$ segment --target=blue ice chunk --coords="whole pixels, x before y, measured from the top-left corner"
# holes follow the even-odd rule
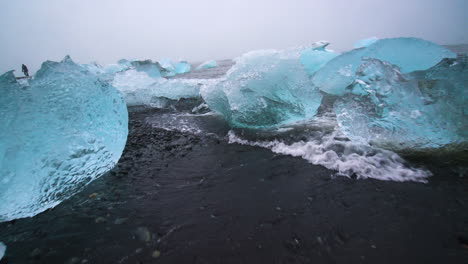
[[[353,47],[356,48],[360,48],[369,46],[379,40],[377,37],[371,37],[369,38],[360,40],[354,43]]]
[[[162,68],[167,69],[165,70],[169,71],[173,72],[174,70],[174,65],[171,59],[167,58],[162,58],[164,59],[160,59],[158,62]]]
[[[198,68],[195,69],[200,70],[207,69],[216,67],[218,66],[216,61],[214,60],[211,60],[207,61],[203,63],[196,67]]]
[[[174,72],[177,74],[181,74],[185,73],[190,72],[191,68],[191,65],[186,61],[181,61],[177,63],[174,68]]]
[[[139,72],[143,72],[147,73],[149,77],[155,78],[159,78],[163,75],[164,69],[160,65],[158,62],[153,62],[150,60],[145,60],[141,61],[132,61],[131,64],[135,70]]]
[[[311,75],[326,64],[326,63],[340,54],[330,51],[326,50],[325,48],[329,43],[324,43],[317,47],[313,47],[306,49],[302,51],[300,57],[300,61],[304,66],[307,73]]]
[[[397,66],[402,73],[406,73],[418,70],[425,70],[433,66],[439,62],[444,58],[455,58],[456,54],[436,44],[421,39],[413,38],[395,38],[391,39],[383,39],[379,40],[367,47],[353,50],[342,54],[333,59],[315,73],[311,81],[324,92],[335,95],[342,95],[346,93],[346,89],[355,79],[355,73],[360,64],[362,59],[367,57],[377,59],[388,62]]]
[[[0,76],[0,89],[2,93],[0,100],[0,183],[0,221],[32,216],[54,206],[77,192],[90,182],[111,169],[119,159],[125,145],[128,132],[128,115],[126,106],[121,94],[114,88],[98,79],[99,78],[67,57],[61,62],[44,62],[41,68],[27,86],[22,86],[16,81],[12,72],[8,72]]]
[[[299,60],[300,50],[285,51],[267,50],[248,52],[235,60],[236,64],[230,69],[224,79],[214,84],[202,87],[201,92],[203,98],[211,109],[223,115],[225,119],[229,121],[232,126],[256,128],[275,126],[311,118],[315,115],[320,104],[322,97],[319,91],[311,85],[309,77]]]
[[[394,150],[400,150],[407,149],[418,150],[441,147],[466,142],[468,127],[468,120],[463,110],[467,102],[459,97],[466,97],[467,73],[466,59],[447,59],[430,69],[416,75],[412,74],[405,75],[401,74],[396,66],[376,59],[366,59],[358,68],[356,74],[356,81],[348,87],[350,92],[336,101],[334,107],[340,129],[353,141],[365,144],[370,144]],[[451,60],[456,69],[451,69],[447,62]]]

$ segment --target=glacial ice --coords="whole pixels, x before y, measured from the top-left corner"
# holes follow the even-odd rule
[[[103,82],[95,75],[66,57],[62,62],[45,62],[27,86],[21,86],[11,71],[0,76],[0,88],[3,94],[0,98],[0,177],[0,221],[32,216],[54,206],[79,191],[82,187],[111,169],[119,159],[125,145],[128,132],[128,116],[127,109],[121,94],[113,87]]]
[[[174,65],[171,59],[167,58],[163,58],[158,61],[158,62],[160,66],[168,72],[173,73],[174,73],[175,67],[174,69]]]
[[[348,87],[350,93],[338,99],[334,104],[334,108],[341,131],[352,140],[359,143],[370,144],[394,150],[437,148],[466,141],[467,137],[468,120],[466,116],[466,104],[468,79],[466,57],[457,59],[446,59],[432,68],[418,73],[402,74],[395,65],[375,59],[365,59],[355,72],[356,81]]]
[[[378,41],[378,38],[376,37],[371,37],[369,38],[363,39],[358,41],[354,43],[353,47],[355,48],[359,48],[366,47]]]
[[[145,60],[143,61],[132,61],[131,64],[136,71],[140,72],[144,72],[148,74],[148,76],[152,77],[153,78],[158,78],[165,74],[165,70],[163,67],[162,68],[158,62],[153,62],[150,60]]]
[[[186,61],[181,61],[177,63],[174,68],[174,72],[177,74],[181,74],[190,72],[191,68],[191,65]]]
[[[306,49],[302,51],[300,57],[300,61],[304,66],[307,73],[312,76],[316,71],[322,67],[329,61],[340,54],[330,51],[326,50],[325,48],[329,43],[324,43],[317,47],[313,47]]]
[[[425,40],[414,38],[394,38],[390,39],[382,39],[375,42],[367,47],[357,49],[344,53],[330,61],[316,72],[312,78],[312,82],[323,91],[329,94],[338,95],[342,95],[346,93],[346,88],[354,82],[355,78],[355,73],[363,58],[375,58],[396,65],[402,73],[406,73],[418,70],[425,70],[433,66],[439,62],[444,58],[455,58],[456,54],[440,46]]]
[[[229,70],[224,79],[214,84],[202,87],[201,92],[203,98],[211,109],[222,114],[234,127],[247,127],[256,128],[274,126],[306,119],[313,117],[316,113],[322,98],[319,90],[313,87],[303,65],[299,62],[300,50],[287,50],[283,51],[269,50],[248,52],[235,60],[236,64]]]
[[[178,79],[170,79],[160,78],[156,79],[152,78],[146,73],[133,70],[130,70],[117,74],[114,79],[112,85],[116,88],[121,91],[124,96],[125,100],[128,105],[146,105],[161,108],[166,107],[168,100],[178,100],[184,98],[195,98],[200,96],[200,86],[206,81],[202,80]]]
[[[217,67],[217,62],[214,60],[210,60],[208,61],[207,61],[203,63],[196,67],[198,68],[195,69],[200,70],[207,69]]]

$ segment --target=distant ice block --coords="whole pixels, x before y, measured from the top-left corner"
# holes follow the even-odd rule
[[[112,85],[123,93],[125,100],[128,105],[146,105],[161,108],[166,106],[168,100],[178,100],[184,98],[196,98],[200,96],[200,86],[207,81],[201,80],[179,79],[168,79],[162,78],[156,79],[152,78],[146,73],[133,70],[130,70],[117,74],[114,79]]]
[[[325,47],[329,44],[325,42],[320,44],[321,45],[303,50],[300,56],[300,61],[304,66],[306,70],[309,75],[313,75],[316,71],[322,67],[329,61],[340,54],[330,51],[326,50]]]
[[[402,73],[406,73],[418,70],[425,70],[433,66],[439,62],[444,58],[455,58],[456,54],[438,45],[421,39],[413,38],[395,38],[391,39],[383,39],[379,40],[367,47],[350,51],[340,55],[330,61],[316,72],[312,78],[312,82],[324,92],[335,95],[342,95],[346,93],[346,89],[355,79],[355,73],[363,58],[373,58],[396,65]]]
[[[174,71],[176,74],[181,74],[185,73],[190,72],[191,68],[191,65],[186,61],[181,61],[177,63],[174,68],[175,68]]]
[[[195,69],[200,70],[207,69],[216,67],[218,66],[216,61],[214,60],[211,60],[207,61],[203,63],[196,67],[198,68]]]
[[[150,60],[144,60],[142,61],[132,61],[131,64],[135,70],[139,72],[143,72],[147,73],[150,77],[154,78],[158,78],[162,76],[164,71],[163,66],[162,68],[158,62],[153,62]]]
[[[369,46],[379,40],[378,39],[377,37],[371,37],[369,38],[360,40],[354,43],[353,47],[356,48],[360,48]]]
[[[203,98],[212,110],[222,114],[226,120],[230,122],[232,126],[256,128],[274,126],[306,119],[313,117],[316,113],[322,98],[320,92],[312,86],[303,65],[299,62],[300,50],[288,50],[284,51],[268,50],[248,52],[235,60],[236,64],[230,69],[224,79],[214,84],[202,87],[201,92]]]
[[[2,93],[0,100],[0,169],[0,221],[6,221],[18,218],[33,216],[60,203],[80,190],[87,184],[111,169],[119,159],[125,145],[128,132],[128,115],[126,106],[121,94],[114,88],[98,79],[99,78],[67,57],[61,62],[44,62],[41,68],[27,86],[19,85],[11,71],[0,76],[0,89]]]
[[[468,120],[463,110],[466,106],[468,75],[466,58],[457,60],[447,59],[428,70],[415,74],[404,75],[400,73],[397,67],[388,63],[375,59],[366,59],[358,68],[356,74],[357,80],[348,88],[350,93],[335,101],[334,108],[340,128],[352,141],[361,143],[374,145],[394,150],[440,148],[448,145],[466,142],[468,135]]]
[[[103,66],[102,66],[96,62],[92,62],[88,64],[82,64],[81,66],[88,70],[90,72],[99,77],[101,80],[109,82],[113,79],[116,73],[128,70],[131,66],[131,65],[128,61],[124,60],[120,60],[118,64],[110,64]]]

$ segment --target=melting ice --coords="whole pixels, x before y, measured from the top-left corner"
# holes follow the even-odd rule
[[[0,177],[0,221],[32,216],[54,206],[79,191],[82,187],[111,169],[119,159],[125,145],[128,131],[128,118],[127,109],[121,94],[113,87],[100,80],[91,72],[73,62],[70,58],[66,57],[62,62],[45,62],[31,81],[25,85],[18,83],[11,71],[0,76],[0,88],[3,94],[0,98]]]

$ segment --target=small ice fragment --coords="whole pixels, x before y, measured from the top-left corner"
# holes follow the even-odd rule
[[[217,67],[217,62],[214,60],[210,60],[208,61],[207,61],[199,65],[196,69],[199,70],[212,68]]]

